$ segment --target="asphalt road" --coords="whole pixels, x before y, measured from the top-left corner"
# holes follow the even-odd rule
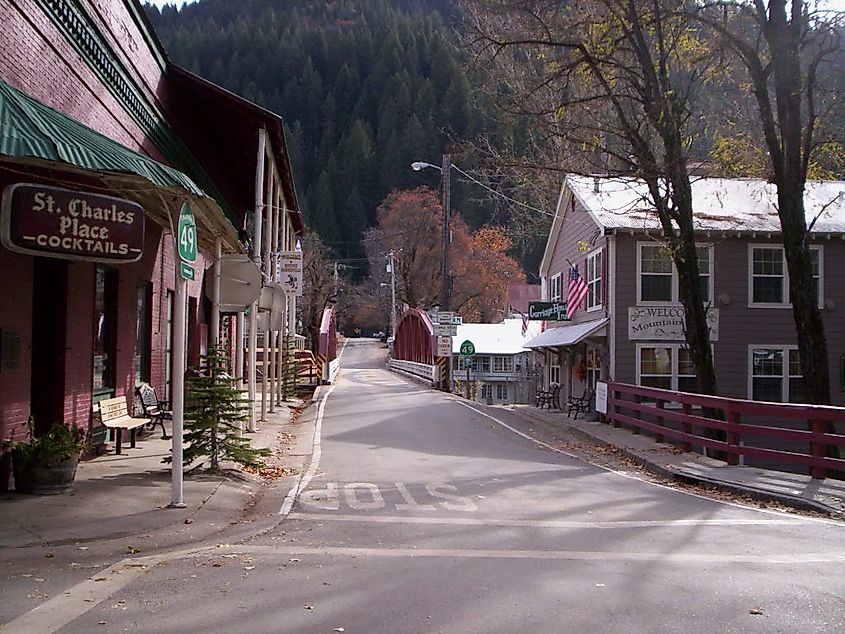
[[[506,412],[463,404],[460,399],[423,388],[383,369],[383,349],[373,341],[352,340],[343,352],[342,373],[319,412],[319,443],[297,500],[280,491],[275,502],[286,518],[270,531],[238,543],[165,557],[143,572],[128,570],[120,587],[108,588],[109,598],[64,627],[61,632],[349,632],[845,632],[845,528],[842,524],[752,509],[698,497],[594,466],[530,441]]]

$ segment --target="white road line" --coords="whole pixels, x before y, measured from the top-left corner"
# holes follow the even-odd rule
[[[692,564],[709,563],[775,564],[824,564],[841,565],[845,560],[845,552],[757,555],[714,553],[639,552],[586,551],[479,549],[374,548],[338,547],[333,546],[313,547],[289,545],[275,545],[269,546],[248,545],[241,547],[232,547],[231,553],[272,556],[311,555],[317,556],[382,557],[396,557],[419,558],[423,557],[509,559],[546,560],[616,561],[650,561],[664,563]]]
[[[327,401],[337,384],[340,372],[338,373],[333,384],[322,398],[318,407],[313,440],[313,446],[310,464],[305,474],[300,476],[296,483],[287,494],[279,511],[279,515],[285,516],[289,513],[297,497],[307,486],[316,473],[321,456],[321,432],[322,422]],[[342,346],[337,358],[339,361],[349,340],[347,338]]]
[[[633,474],[590,462],[584,458],[555,447],[521,432],[495,417],[465,402],[458,397],[450,397],[453,401],[491,420],[514,433],[536,444],[552,451],[591,465],[608,472],[628,479],[637,481],[676,493],[693,497],[724,505],[765,514],[780,516],[795,516],[791,513],[775,510],[759,508],[738,503],[714,498],[669,486],[645,479]],[[829,524],[843,526],[841,521],[823,518],[804,516],[801,521]]]
[[[128,559],[115,564],[47,601],[28,612],[0,627],[5,634],[15,633],[28,634],[35,632],[46,634],[55,632],[92,609],[115,592],[129,584],[147,571],[149,566]]]
[[[519,527],[565,529],[576,528],[615,529],[708,526],[802,526],[806,523],[800,520],[780,519],[699,519],[651,520],[585,521],[547,520],[519,520],[453,517],[418,517],[328,514],[298,512],[289,514],[287,518],[314,521],[332,521],[345,522],[414,524],[501,527]]]

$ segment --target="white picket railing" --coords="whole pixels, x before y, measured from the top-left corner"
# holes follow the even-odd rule
[[[431,365],[402,360],[390,359],[387,366],[395,370],[429,381],[432,385],[436,385],[439,381],[439,366],[435,365]]]

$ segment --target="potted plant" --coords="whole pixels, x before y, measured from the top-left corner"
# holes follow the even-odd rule
[[[46,433],[36,436],[34,432],[34,419],[30,417],[27,424],[28,436],[27,440],[10,443],[12,459],[12,466],[16,491],[43,495],[64,493],[71,490],[80,455],[84,447],[84,431],[77,427],[73,427],[60,423],[51,427]]]

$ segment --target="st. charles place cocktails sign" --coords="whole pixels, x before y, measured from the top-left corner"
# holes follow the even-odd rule
[[[131,201],[112,197],[34,184],[16,184],[5,188],[2,198],[2,217],[0,221],[0,237],[4,246],[14,251],[35,255],[111,263],[136,261],[142,256],[144,241],[144,214],[141,206]]]

